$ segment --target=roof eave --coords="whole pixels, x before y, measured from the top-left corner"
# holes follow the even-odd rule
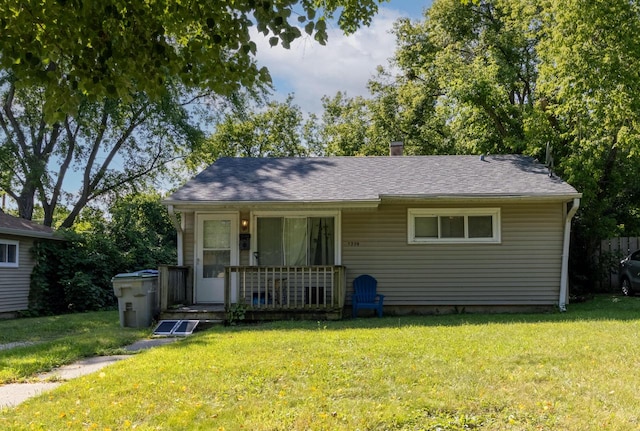
[[[163,200],[162,204],[166,206],[173,206],[176,210],[191,209],[197,209],[201,207],[216,208],[260,207],[293,207],[332,208],[374,208],[378,207],[380,203],[380,199],[372,199],[370,200],[351,200],[297,201],[274,200],[252,201],[221,201],[191,200],[187,201],[177,200]]]
[[[26,237],[44,239],[61,240],[65,240],[62,238],[56,237],[54,232],[45,232],[31,231],[19,229],[5,228],[0,227],[0,234],[4,234],[9,235]]]
[[[453,200],[470,201],[476,200],[487,201],[564,201],[571,201],[576,198],[581,198],[582,194],[577,192],[569,194],[445,194],[423,195],[380,195],[381,200],[406,200],[422,201],[426,200],[449,201]]]
[[[324,208],[376,208],[382,200],[389,201],[451,201],[456,200],[469,202],[475,200],[479,200],[484,202],[493,201],[570,201],[576,198],[581,198],[582,193],[573,193],[571,194],[467,194],[407,195],[380,195],[379,199],[357,200],[290,201],[280,200],[270,200],[254,201],[244,200],[240,201],[194,200],[163,200],[162,204],[166,206],[172,206],[177,209],[196,209],[202,207],[230,208],[267,206],[298,207],[302,206]]]

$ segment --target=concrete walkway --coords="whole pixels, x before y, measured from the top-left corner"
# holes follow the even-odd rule
[[[109,365],[132,356],[133,355],[115,355],[111,356],[105,356],[86,358],[72,364],[60,367],[49,372],[38,375],[35,382],[9,384],[0,387],[0,409],[12,407],[16,406],[26,400],[56,388],[68,380],[86,375],[97,371]],[[139,340],[131,345],[124,347],[126,351],[135,352],[174,342],[178,338],[157,338],[151,339]]]

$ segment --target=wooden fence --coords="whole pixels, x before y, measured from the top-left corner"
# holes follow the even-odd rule
[[[186,266],[164,265],[158,266],[159,274],[159,305],[161,311],[166,311],[170,306],[178,304],[192,304],[193,300],[193,295],[190,278],[190,267]]]
[[[601,270],[602,277],[599,284],[601,290],[618,290],[619,286],[618,279],[618,272],[617,272],[619,261],[625,256],[636,250],[640,249],[640,237],[621,237],[608,239],[601,241],[600,247],[594,258],[595,262]]]

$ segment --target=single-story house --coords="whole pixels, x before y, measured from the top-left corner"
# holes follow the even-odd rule
[[[316,306],[349,307],[353,278],[367,273],[377,279],[379,292],[385,295],[385,311],[395,313],[554,307],[564,309],[568,299],[567,273],[571,219],[578,208],[581,194],[532,158],[519,155],[461,156],[399,156],[375,157],[247,158],[221,158],[163,201],[178,227],[178,264],[193,269],[187,288],[190,304],[244,304],[251,310],[280,308],[298,310]]]
[[[23,219],[15,217],[5,213],[0,209],[0,316],[5,317],[15,316],[16,312],[27,309],[30,286],[30,278],[35,261],[30,251],[36,240],[43,239],[54,239],[54,232],[51,228]]]

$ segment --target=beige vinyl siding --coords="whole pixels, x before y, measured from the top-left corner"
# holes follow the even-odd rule
[[[18,254],[19,264],[18,268],[10,268],[0,267],[0,313],[24,310],[28,309],[28,298],[29,294],[31,273],[34,266],[34,260],[30,253],[34,240],[29,238],[14,236],[1,236],[5,239],[19,242],[19,250]]]
[[[559,294],[563,232],[563,203],[511,203],[501,205],[493,204],[486,207],[499,207],[501,212],[501,244],[407,244],[407,208],[427,208],[420,205],[382,205],[375,211],[342,212],[342,263],[346,266],[350,296],[352,279],[367,272],[377,278],[380,291],[386,295],[385,305],[543,305],[557,303]],[[460,206],[447,205],[443,208],[464,208]]]
[[[195,268],[195,213],[191,212],[185,212],[181,214],[185,221],[185,229],[183,239],[184,265],[189,266],[192,268]]]

